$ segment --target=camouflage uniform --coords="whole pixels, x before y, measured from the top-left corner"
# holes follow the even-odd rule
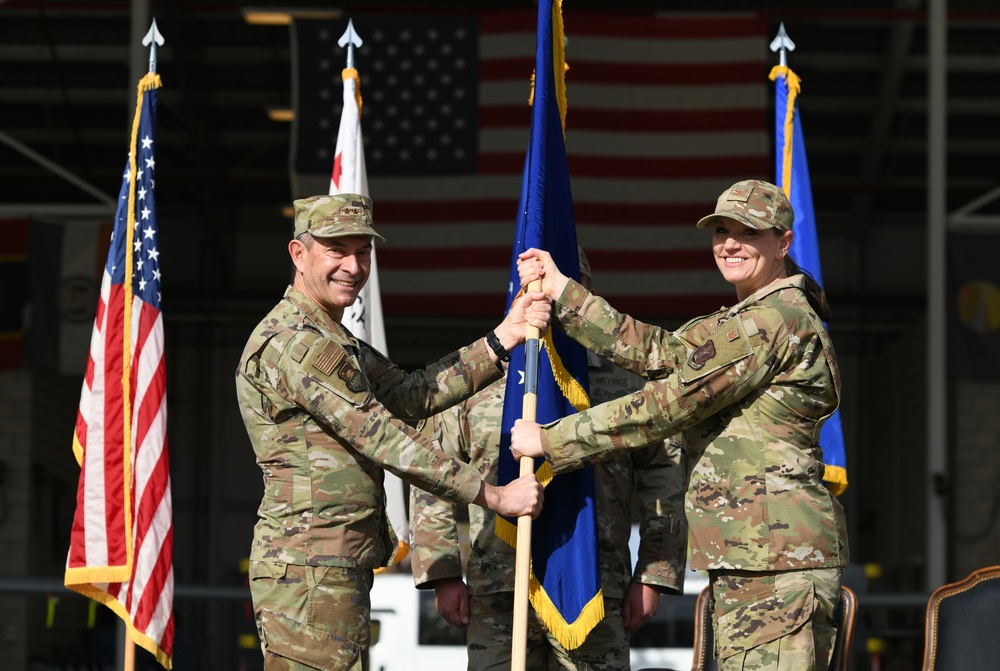
[[[643,582],[670,594],[683,591],[686,534],[683,506],[684,479],[680,468],[673,467],[680,459],[680,448],[676,440],[618,456],[594,468],[600,560],[605,616],[579,648],[567,651],[553,637],[533,609],[529,609],[526,663],[528,669],[629,669],[629,641],[622,615],[622,600],[631,582]],[[470,601],[470,622],[467,632],[470,671],[509,669],[511,652],[515,551],[495,535],[495,513],[472,505],[469,509],[471,547],[466,574]],[[455,407],[432,417],[424,429],[450,454],[477,467],[489,483],[496,483],[504,388],[502,380]],[[439,580],[464,576],[455,506],[429,493],[411,488],[411,563],[417,587],[430,588]],[[599,359],[591,372],[593,404],[641,386],[642,380]],[[641,514],[639,558],[633,575],[629,547],[632,493],[636,491]]]
[[[428,439],[396,417],[415,421],[445,408],[502,377],[481,340],[417,371],[405,373],[365,343],[357,340],[301,292],[289,286],[283,298],[257,326],[244,349],[235,377],[241,413],[264,478],[264,491],[254,531],[249,579],[267,669],[366,669],[370,611],[369,596],[373,569],[385,565],[398,544],[385,515],[383,469],[456,502],[468,504],[478,496],[483,480],[475,468],[439,453]],[[314,200],[295,202],[308,207]]]
[[[825,328],[806,299],[803,276],[797,275],[770,284],[733,306],[693,320],[672,333],[631,319],[571,280],[554,306],[553,322],[592,351],[650,380],[639,392],[551,423],[542,429],[542,447],[556,473],[609,458],[683,431],[689,483],[686,498],[691,568],[709,570],[715,603],[716,649],[721,668],[826,668],[835,635],[832,617],[849,551],[843,507],[822,484],[822,451],[818,441],[821,426],[839,405],[840,375],[833,346]],[[742,182],[720,197],[718,209],[740,221],[746,210],[754,222],[778,215],[791,224],[791,208],[772,185],[757,188],[778,204],[754,202],[758,196]],[[796,652],[778,666],[773,651],[790,646]]]

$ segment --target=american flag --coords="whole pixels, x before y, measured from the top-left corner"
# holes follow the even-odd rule
[[[133,641],[153,654],[165,668],[172,668],[173,626],[172,513],[166,431],[166,389],[159,257],[154,199],[155,178],[154,135],[158,76],[150,72],[138,83],[141,98],[120,194],[112,240],[104,272],[72,447],[81,469],[65,577],[66,586],[108,606],[125,621]]]
[[[693,223],[713,210],[718,194],[737,180],[770,176],[766,21],[756,14],[673,15],[632,12],[578,12],[565,11],[567,94],[566,140],[578,236],[593,265],[596,289],[616,307],[637,316],[690,318],[733,302],[733,289],[720,278],[709,251],[709,239]],[[366,44],[354,53],[366,95],[363,122],[376,229],[388,239],[378,250],[385,313],[501,315],[530,117],[529,98],[535,46],[535,14],[529,10],[475,14],[351,15]],[[297,90],[294,153],[296,197],[325,193],[335,138],[343,51],[335,42],[346,26],[345,21],[297,21],[294,34]]]

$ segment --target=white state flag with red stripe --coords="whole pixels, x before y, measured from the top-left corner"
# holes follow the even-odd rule
[[[153,654],[166,669],[171,668],[174,632],[172,546],[172,510],[166,430],[166,391],[163,320],[161,310],[159,251],[154,202],[154,139],[156,92],[160,78],[151,72],[139,82],[140,96],[129,161],[124,174],[108,258],[105,266],[72,447],[81,469],[65,576],[65,586],[106,605],[124,620],[131,640]]]
[[[361,101],[357,69],[346,67],[343,71],[343,106],[329,191],[331,195],[339,193],[353,193],[369,195],[360,122]],[[373,247],[369,279],[355,303],[344,311],[342,323],[355,336],[370,344],[383,354],[388,355],[375,252]],[[409,550],[409,533],[402,481],[392,473],[384,472],[387,504],[387,516],[400,545],[389,565],[397,563],[405,557]]]

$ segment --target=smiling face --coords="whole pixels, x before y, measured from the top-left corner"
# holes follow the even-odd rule
[[[346,308],[353,304],[368,278],[370,272],[372,249],[371,237],[362,234],[331,238],[313,238],[310,245],[307,240],[295,238],[289,244],[289,252],[296,269],[294,287],[316,303],[339,323]]]
[[[733,219],[720,217],[714,221],[713,252],[718,266],[725,280],[735,286],[739,301],[777,279],[785,278],[784,259],[793,236],[792,231],[780,231],[773,228],[755,229]]]

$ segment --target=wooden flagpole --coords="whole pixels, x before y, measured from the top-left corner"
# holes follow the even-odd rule
[[[524,671],[526,666],[527,624],[531,556],[532,516],[526,515],[518,518],[517,527],[515,565],[515,584],[512,641],[511,671]],[[535,422],[537,407],[537,392],[540,333],[538,328],[527,324],[526,329],[525,356],[525,390],[522,407],[522,418]],[[534,474],[534,458],[522,456],[519,460],[519,476]],[[535,280],[529,284],[528,291],[541,291],[541,280]]]

